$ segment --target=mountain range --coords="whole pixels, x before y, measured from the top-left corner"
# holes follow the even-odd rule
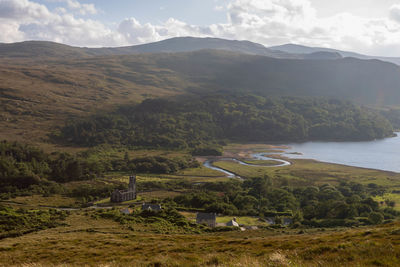
[[[365,55],[353,52],[343,51],[335,49],[319,47],[311,47],[294,44],[286,44],[284,45],[269,47],[270,50],[277,51],[285,52],[291,54],[310,54],[320,52],[335,53],[340,55],[343,57],[351,57],[361,59],[375,59],[383,61],[390,62],[395,64],[400,65],[400,58],[396,57],[389,57],[373,56]]]
[[[222,50],[247,54],[289,59],[337,59],[343,57],[352,57],[362,59],[375,59],[400,65],[400,58],[394,57],[386,57],[365,55],[353,52],[343,51],[335,49],[319,47],[311,47],[294,44],[286,44],[278,46],[266,47],[260,44],[248,41],[229,40],[217,38],[176,37],[157,42],[139,45],[120,47],[87,48],[83,47],[74,47],[53,42],[39,41],[27,41],[18,43],[4,44],[0,44],[0,57],[32,57],[36,58],[51,57],[90,57],[95,56],[118,55],[140,54],[147,53],[171,53],[188,52],[209,49]]]
[[[84,116],[95,112],[111,110],[117,106],[132,103],[136,103],[148,98],[186,94],[230,93],[249,93],[263,96],[326,97],[342,99],[376,107],[400,105],[400,66],[380,60],[349,57],[341,51],[335,50],[324,51],[317,48],[301,49],[297,46],[291,45],[269,48],[247,41],[234,41],[212,38],[200,38],[184,37],[136,46],[113,48],[80,48],[49,42],[34,41],[11,44],[0,44],[0,134],[0,138],[29,139],[45,136],[52,129],[63,124],[66,120]]]

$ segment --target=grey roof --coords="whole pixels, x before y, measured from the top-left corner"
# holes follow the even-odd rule
[[[206,213],[198,212],[196,218],[198,220],[216,220],[216,213]]]

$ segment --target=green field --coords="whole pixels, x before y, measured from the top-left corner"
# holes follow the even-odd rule
[[[379,196],[375,197],[375,200],[381,202],[385,202],[385,200],[394,201],[396,203],[394,207],[396,210],[400,211],[400,194],[396,193],[386,193],[382,196]],[[386,205],[385,203],[384,205]]]
[[[215,166],[222,168],[244,177],[257,177],[265,175],[271,176],[275,181],[277,183],[284,181],[296,186],[317,185],[325,184],[326,183],[337,184],[343,181],[352,181],[364,184],[374,183],[385,187],[389,189],[393,189],[400,188],[400,174],[396,173],[341,165],[325,163],[312,160],[291,160],[293,165],[282,167],[264,167],[246,166],[230,161],[220,161],[214,162]]]

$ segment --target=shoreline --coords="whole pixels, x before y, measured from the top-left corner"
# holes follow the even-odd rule
[[[380,168],[372,165],[371,166],[361,166],[365,161],[365,165],[369,164],[369,160],[360,161],[358,165],[354,165],[358,163],[356,161],[353,165],[350,159],[349,162],[340,162],[321,159],[312,158],[299,148],[291,146],[291,144],[283,144],[279,145],[273,144],[248,144],[230,144],[224,147],[224,151],[222,156],[204,157],[195,158],[203,164],[207,161],[212,165],[213,162],[220,160],[229,160],[238,162],[239,164],[260,167],[281,167],[286,166],[263,166],[259,164],[248,164],[242,161],[245,160],[271,160],[278,161],[282,160],[292,164],[297,160],[306,160],[339,166],[363,169],[372,171],[383,172],[391,176],[400,174],[400,171],[392,170],[384,167],[389,165],[384,165]],[[221,169],[226,175],[226,172],[238,176],[237,174],[225,169],[213,166],[213,168],[219,171],[217,168]],[[253,157],[257,154],[267,154],[269,158],[262,158],[264,159]],[[325,153],[330,153],[329,146]],[[397,131],[395,135],[399,138],[399,134]],[[370,143],[374,141],[366,141]],[[392,138],[385,138],[390,140]]]

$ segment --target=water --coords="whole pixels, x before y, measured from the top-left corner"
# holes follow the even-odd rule
[[[369,168],[396,172],[400,172],[400,133],[397,133],[397,137],[393,137],[380,140],[361,142],[309,142],[297,144],[287,144],[291,149],[287,149],[283,156],[296,159],[314,159],[320,161],[359,167]],[[302,155],[288,154],[289,153],[297,152],[302,153]]]
[[[235,174],[228,171],[220,168],[213,165],[213,160],[208,160],[203,163],[204,166],[210,169],[219,171],[225,174],[227,177],[232,178],[236,178],[237,176]]]
[[[235,158],[219,158],[216,160],[220,161],[226,160],[231,161],[233,161],[246,166],[265,167],[276,167],[287,166],[291,164],[290,162],[285,160],[268,157],[268,155],[274,154],[278,154],[276,153],[267,153],[263,152],[265,153],[256,153],[251,155],[253,159],[260,160],[272,160],[278,162],[277,164],[265,166],[259,165],[249,164],[239,160]],[[236,178],[243,179],[240,177],[233,173],[221,168],[214,166],[213,163],[215,160],[208,160],[203,163],[205,167],[222,172],[230,178]]]

